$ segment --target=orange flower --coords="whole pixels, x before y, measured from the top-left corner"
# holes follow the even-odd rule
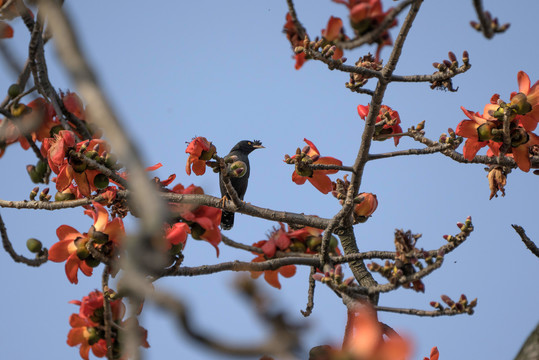
[[[284,276],[285,278],[289,278],[295,275],[296,271],[296,265],[285,265],[275,270],[255,271],[251,271],[251,277],[256,280],[264,272],[264,278],[268,284],[278,289],[281,289],[281,285],[278,278],[278,275]],[[262,262],[266,261],[265,255],[261,254],[250,262]]]
[[[308,180],[316,189],[325,194],[329,193],[332,189],[332,183],[330,179],[327,175],[330,174],[334,174],[338,172],[338,170],[312,170],[307,173],[298,174],[297,165],[292,177],[292,181],[299,185],[303,184]],[[312,164],[333,165],[341,166],[342,162],[336,158],[330,157],[320,157],[320,153],[316,147],[311,141],[304,139],[304,140],[309,146],[304,149],[305,157],[312,160]],[[291,159],[295,159],[297,155],[294,155]]]
[[[191,227],[191,236],[196,240],[205,240],[215,247],[218,257],[219,255],[219,250],[218,245],[221,241],[221,235],[219,227],[221,220],[221,210],[219,209],[207,206],[198,206],[190,204],[175,204],[171,203],[170,206],[172,211],[184,220]],[[204,194],[203,188],[192,185],[186,188],[181,184],[177,184],[171,191],[180,194]]]
[[[340,40],[342,33],[341,31],[343,26],[342,20],[340,18],[331,16],[328,22],[326,29],[322,29],[322,35],[327,41],[332,42],[336,40]]]
[[[85,163],[74,156],[69,156],[69,150],[75,150],[80,152],[83,145],[90,151],[97,151],[97,156],[101,156],[110,150],[107,143],[103,140],[99,139],[93,139],[89,141],[85,141],[75,144],[75,136],[73,132],[65,130],[61,130],[54,138],[48,138],[44,139],[42,152],[48,159],[49,166],[54,173],[58,175],[56,182],[56,187],[58,191],[64,191],[75,181],[78,189],[83,196],[89,197],[92,192],[98,189],[94,182],[95,177],[101,173],[97,170],[88,169]]]
[[[67,338],[67,344],[72,347],[76,346],[80,346],[79,352],[82,359],[88,360],[90,349],[96,357],[105,357],[107,353],[105,334],[102,327],[104,323],[104,294],[97,290],[82,298],[82,301],[74,300],[69,303],[80,306],[79,313],[75,313],[70,316],[69,322],[72,328],[69,332]],[[116,300],[110,301],[112,320],[115,326],[111,326],[111,337],[115,358],[127,355],[120,352],[123,351],[121,331],[122,328],[130,327],[129,323],[135,321],[140,335],[140,340],[141,346],[148,348],[147,335],[147,330],[139,326],[137,319],[131,318],[124,321],[122,320],[125,313],[125,307],[120,298]]]
[[[402,360],[407,359],[411,352],[411,346],[403,339],[399,337],[389,337],[387,340],[383,338],[384,332],[382,326],[378,321],[374,310],[366,306],[360,308],[359,312],[349,312],[349,320],[352,324],[352,329],[353,333],[349,345],[344,349],[351,353],[354,357],[359,359],[380,360]]]
[[[362,193],[358,195],[363,196],[364,200],[360,203],[355,205],[354,208],[354,214],[358,216],[364,217],[368,217],[372,215],[377,208],[378,205],[377,196],[371,193]]]
[[[350,22],[357,36],[361,36],[370,32],[378,27],[385,19],[392,8],[385,12],[382,9],[382,5],[381,0],[333,0],[334,2],[346,5],[350,12]],[[386,29],[378,38],[374,39],[371,43],[377,43],[378,47],[376,53],[376,59],[378,61],[381,48],[386,45],[391,45],[392,41],[389,33]],[[398,25],[395,19],[388,28]]]
[[[375,130],[375,134],[373,136],[374,140],[382,141],[388,139],[390,134],[398,134],[402,133],[402,129],[399,124],[401,123],[400,117],[398,112],[385,105],[381,105],[380,109],[379,114],[376,119],[376,124],[384,121],[383,126],[376,126]],[[358,105],[357,109],[360,117],[364,120],[368,114],[370,106]],[[394,142],[396,147],[398,145],[400,137],[393,137]]]
[[[196,175],[204,175],[206,168],[206,161],[211,159],[216,152],[216,147],[204,137],[195,137],[189,144],[185,152],[190,154],[187,163],[186,168],[186,172],[189,176],[191,173],[191,168]]]
[[[331,16],[325,29],[321,31],[323,38],[328,42],[333,44],[339,41],[343,41],[349,38],[344,34],[343,27],[343,23],[340,18]],[[332,57],[335,60],[342,58],[344,54],[342,48],[337,46],[334,53]],[[326,45],[324,44],[321,46],[323,47]]]
[[[89,266],[85,260],[88,257],[85,253],[85,246],[88,241],[88,236],[80,233],[75,229],[67,225],[61,225],[56,232],[60,242],[55,243],[49,250],[48,259],[54,262],[61,262],[66,261],[65,268],[66,275],[69,281],[74,284],[78,284],[78,279],[77,274],[79,269],[87,276],[91,276],[93,271],[92,267]],[[80,251],[81,255],[76,254]]]
[[[96,328],[90,325],[87,319],[81,317],[77,314],[72,314],[69,319],[69,323],[72,328],[70,330],[67,337],[67,343],[70,347],[80,346],[79,351],[80,356],[82,359],[89,360],[90,348],[95,356],[101,358],[106,356],[107,348],[105,339],[100,339]]]
[[[439,358],[439,352],[436,346],[431,349],[430,356],[429,358],[425,357],[424,360],[438,360]]]
[[[14,33],[13,28],[8,24],[6,22],[0,21],[0,39],[11,38],[13,37]]]
[[[462,110],[470,120],[462,120],[457,126],[455,133],[460,136],[467,138],[463,150],[464,157],[468,160],[472,160],[480,149],[489,144],[489,140],[494,139],[496,135],[492,134],[492,130],[501,126],[502,125],[500,121],[494,119],[487,115],[487,117],[482,116],[478,113],[474,113],[461,106]],[[495,139],[502,140],[499,136]]]
[[[286,15],[286,22],[284,26],[283,31],[286,35],[290,43],[293,51],[297,46],[303,46],[304,39],[300,36],[300,34],[292,19],[292,16],[288,13]],[[294,55],[295,61],[296,59],[295,69],[298,70],[302,67],[306,60],[306,54],[302,52]]]
[[[175,245],[182,244],[182,248],[184,250],[187,238],[187,234],[191,232],[189,226],[185,223],[179,222],[171,226],[167,224],[165,226],[165,235],[167,250],[170,250],[174,244]]]
[[[539,136],[531,132],[526,132],[525,128],[519,127],[511,131],[511,151],[515,161],[520,169],[525,172],[529,171],[531,166],[529,148],[536,145],[539,145]]]
[[[285,229],[284,224],[280,223],[280,228],[274,228],[270,235],[268,240],[263,240],[259,242],[254,244],[255,247],[260,247],[264,251],[264,255],[269,258],[273,257],[278,249],[282,251],[288,249],[291,243],[291,239]]]
[[[62,96],[62,100],[67,111],[71,113],[81,120],[85,120],[85,114],[83,102],[77,94],[69,91]]]
[[[66,275],[69,281],[74,284],[78,284],[78,278],[77,276],[79,268],[86,276],[92,276],[92,267],[99,265],[99,262],[93,258],[86,247],[89,240],[93,237],[94,241],[93,246],[105,256],[111,258],[117,256],[117,249],[120,244],[120,240],[125,234],[123,223],[120,218],[115,218],[109,222],[108,218],[109,214],[105,208],[97,202],[93,202],[94,210],[85,210],[85,214],[91,216],[94,220],[94,224],[87,233],[82,234],[75,229],[67,225],[61,225],[57,230],[57,234],[59,241],[51,246],[48,257],[52,262],[61,262],[66,261],[65,267]]]

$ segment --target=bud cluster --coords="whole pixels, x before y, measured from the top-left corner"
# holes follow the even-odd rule
[[[457,142],[457,137],[455,132],[452,128],[448,128],[448,132],[447,133],[443,133],[440,135],[439,142],[441,144],[450,144],[456,146],[454,147],[458,147],[459,142]]]
[[[402,230],[396,230],[394,239],[396,251],[395,262],[386,260],[383,266],[374,262],[368,265],[369,270],[377,272],[391,283],[396,284],[402,281],[403,276],[407,277],[413,275],[417,271],[423,269],[425,265],[419,260],[422,259],[427,266],[434,264],[434,258],[426,251],[416,248],[417,240],[423,235],[419,234],[414,234],[409,230],[405,232]],[[419,292],[424,292],[425,287],[420,279],[409,282],[405,282],[401,284],[404,288],[410,288]],[[437,254],[436,259],[444,257],[442,252]]]
[[[465,221],[464,223],[460,222],[457,222],[456,225],[460,230],[461,231],[458,235],[454,236],[450,235],[444,235],[443,238],[450,243],[456,244],[457,245],[459,244],[466,239],[466,238],[474,229],[471,219],[471,216],[468,216]]]
[[[293,49],[296,54],[305,53],[305,60],[313,58],[313,54],[316,52],[325,58],[329,60],[333,60],[341,64],[345,63],[347,59],[341,56],[337,59],[335,59],[335,54],[337,50],[341,53],[338,55],[342,55],[342,51],[335,45],[334,46],[332,42],[328,42],[324,37],[320,39],[316,38],[315,41],[310,41],[306,35],[303,42],[303,46],[297,46]],[[334,67],[331,62],[327,65],[332,69]]]
[[[324,268],[324,273],[316,273],[312,275],[312,278],[317,281],[319,281],[325,284],[328,283],[333,283],[341,287],[346,287],[351,285],[355,281],[354,277],[350,277],[343,280],[343,274],[342,267],[339,263],[334,267],[327,265]]]
[[[307,145],[303,149],[297,148],[296,153],[292,158],[287,154],[285,154],[285,163],[290,164],[295,164],[295,170],[299,176],[312,177],[314,170],[310,166],[320,158],[319,154],[311,151],[311,147]]]
[[[485,11],[484,14],[486,21],[490,26],[490,27],[494,33],[502,33],[506,31],[510,26],[510,23],[506,23],[502,25],[499,24],[498,18],[492,18],[492,17],[489,11]],[[475,21],[471,21],[470,24],[474,29],[482,33],[483,29],[483,28],[481,24]]]
[[[360,58],[355,64],[356,67],[364,68],[369,69],[376,71],[380,71],[382,68],[382,61],[374,58],[372,54],[368,53],[368,54]],[[355,91],[360,88],[364,86],[372,76],[354,73],[350,73],[350,78],[349,82],[345,83],[345,87],[351,90],[351,91]]]
[[[457,302],[453,301],[449,296],[445,295],[441,295],[441,300],[447,305],[447,309],[443,304],[435,301],[431,301],[430,305],[440,311],[445,311],[443,310],[449,309],[458,313],[466,313],[470,315],[474,314],[474,308],[477,304],[477,298],[473,299],[472,301],[468,302],[467,298],[463,293]]]
[[[440,63],[436,62],[432,64],[437,70],[434,74],[442,73],[450,75],[456,72],[459,67],[459,64],[455,55],[451,50],[448,54],[449,60],[445,59]],[[448,79],[432,81],[431,84],[431,89],[438,89],[447,90],[451,92],[455,92],[458,90],[458,86],[455,90],[453,87],[451,78],[446,78]],[[465,68],[470,68],[469,59],[469,53],[465,50],[462,55],[462,61]]]

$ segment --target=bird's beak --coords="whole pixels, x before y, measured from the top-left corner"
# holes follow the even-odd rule
[[[265,148],[263,145],[253,145],[253,148],[258,149]]]

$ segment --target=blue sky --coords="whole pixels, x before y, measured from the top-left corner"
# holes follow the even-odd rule
[[[267,148],[251,154],[251,180],[245,200],[258,206],[331,217],[340,209],[337,201],[306,184],[300,187],[291,181],[292,168],[281,160],[303,145],[304,137],[314,142],[322,154],[339,158],[350,166],[357,153],[364,123],[357,115],[356,106],[368,103],[369,97],[349,92],[344,86],[349,75],[328,70],[324,65],[310,60],[296,72],[286,37],[281,33],[287,8],[285,1],[174,2],[166,1],[158,3],[95,0],[91,2],[66,2],[83,48],[129,134],[134,138],[149,166],[161,161],[165,166],[154,173],[162,178],[176,172],[178,183],[201,185],[208,194],[219,196],[218,177],[211,172],[199,178],[185,175],[185,142],[196,136],[206,136],[224,156],[239,139],[261,139]],[[439,155],[378,160],[367,164],[361,190],[377,194],[380,206],[372,218],[355,228],[360,250],[392,250],[394,229],[401,228],[423,234],[418,246],[431,250],[444,244],[443,235],[458,233],[455,223],[471,215],[476,229],[468,241],[447,257],[442,268],[425,279],[425,295],[402,289],[381,297],[380,305],[429,309],[429,302],[444,293],[455,299],[462,293],[480,300],[473,316],[426,318],[381,313],[381,320],[415,339],[415,360],[427,355],[437,345],[443,358],[512,358],[538,321],[536,276],[539,262],[524,246],[509,224],[523,225],[531,239],[539,241],[535,204],[539,199],[535,175],[514,171],[508,176],[507,197],[490,200],[488,185],[483,165],[463,165]],[[401,75],[433,73],[432,62],[444,60],[451,49],[459,58],[463,50],[470,52],[471,71],[454,79],[458,92],[431,91],[427,84],[390,84],[383,103],[399,111],[405,129],[426,119],[426,135],[433,140],[465,118],[460,106],[480,112],[495,92],[506,98],[517,89],[516,72],[526,70],[533,83],[539,78],[538,51],[531,32],[539,6],[534,0],[523,0],[519,7],[508,7],[505,1],[485,1],[485,7],[503,22],[511,22],[510,30],[487,41],[468,25],[475,17],[471,1],[451,2],[425,1],[414,24],[395,73]],[[92,278],[82,276],[78,285],[68,284],[62,264],[50,263],[36,269],[13,263],[6,253],[0,252],[0,267],[4,288],[1,305],[0,344],[4,358],[33,359],[46,352],[58,359],[76,359],[78,351],[65,345],[69,315],[79,309],[67,302],[82,297],[100,286],[99,267]],[[245,302],[230,289],[236,274],[224,273],[213,276],[162,279],[155,286],[175,293],[188,304],[198,327],[232,342],[261,340],[265,333]],[[295,319],[310,325],[307,346],[340,342],[345,324],[345,308],[330,290],[318,285],[313,315],[305,321],[299,312],[306,305],[308,269],[301,269],[294,278],[283,280],[281,291],[263,285],[268,295]],[[65,223],[85,232],[93,222],[78,209],[49,213],[26,210],[0,209],[17,252],[26,254],[25,240],[37,236],[49,248],[56,240],[55,229]],[[174,356],[196,360],[220,358],[187,340],[168,316],[148,303],[140,322],[148,329],[151,348],[143,353],[148,360]],[[3,170],[0,199],[23,200],[34,186],[26,176],[25,164],[35,163],[33,154],[12,145],[1,160]],[[330,15],[347,18],[346,8],[328,1],[296,1],[297,13],[313,38],[321,33]],[[222,246],[219,259],[210,245],[189,239],[185,253],[185,265],[212,264],[236,259],[250,261],[252,255]],[[275,223],[237,214],[235,228],[226,234],[236,241],[248,244],[264,239]],[[58,63],[52,43],[46,47],[50,78],[56,88],[76,90]],[[15,20],[16,39],[6,41],[22,64],[26,54],[27,31]],[[405,137],[396,150],[391,141],[373,143],[371,153],[422,147]],[[0,70],[0,85],[6,89],[16,77],[5,69]],[[367,47],[345,54],[350,63],[374,48]],[[387,47],[381,57],[389,56]]]

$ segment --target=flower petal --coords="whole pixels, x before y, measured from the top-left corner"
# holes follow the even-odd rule
[[[324,174],[317,171],[315,171],[312,177],[308,178],[307,178],[312,185],[318,190],[324,194],[327,194],[332,191],[332,183],[328,176]]]
[[[530,85],[531,83],[528,75],[523,71],[519,71],[517,75],[517,79],[519,88],[519,92],[520,92],[527,95],[530,89]]]

